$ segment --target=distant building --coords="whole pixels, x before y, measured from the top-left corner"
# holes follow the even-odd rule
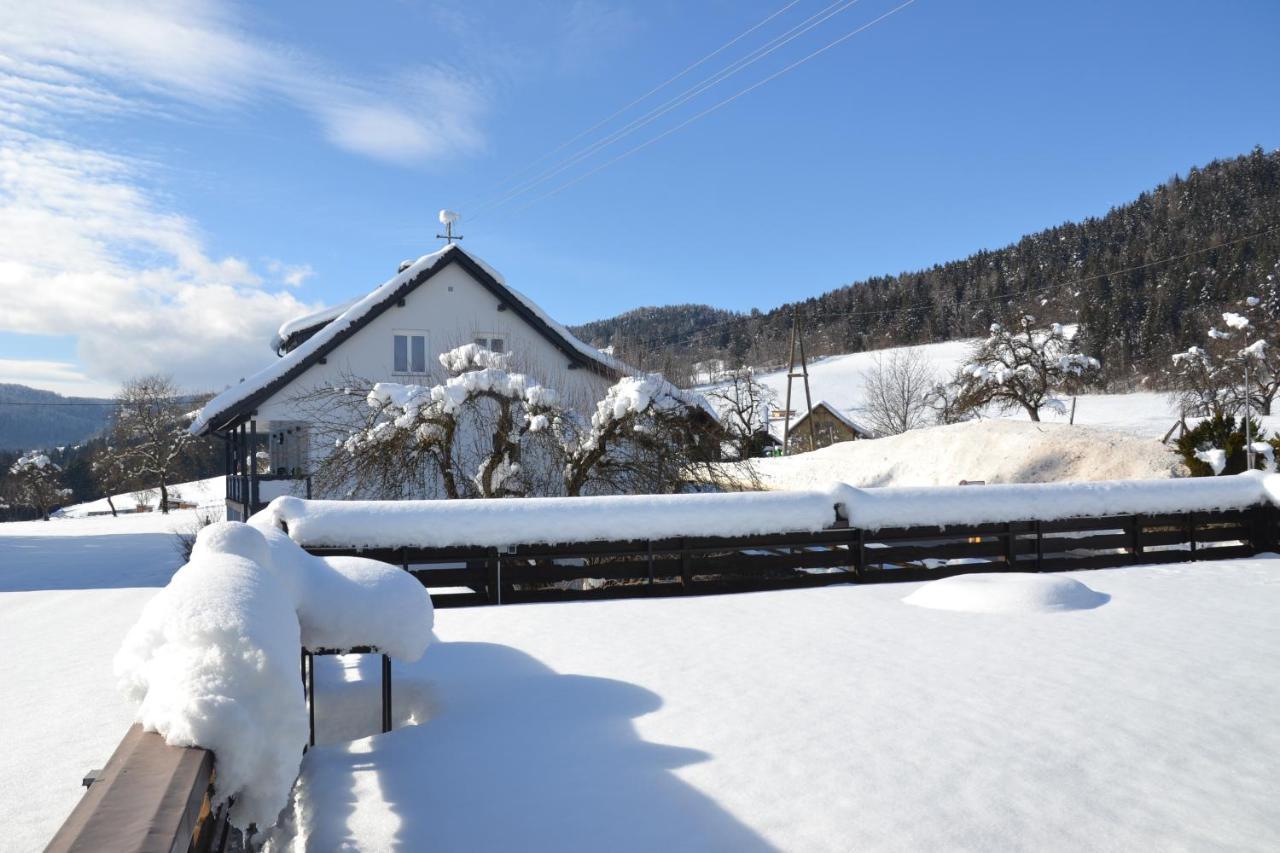
[[[814,404],[810,412],[804,414],[791,423],[789,433],[790,448],[792,452],[804,452],[827,446],[839,442],[861,439],[874,438],[873,432],[823,399]],[[811,438],[810,419],[812,419],[813,429]]]

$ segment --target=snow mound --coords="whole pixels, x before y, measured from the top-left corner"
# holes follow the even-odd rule
[[[1093,609],[1109,601],[1110,596],[1095,591],[1079,581],[1064,576],[1007,572],[960,575],[929,582],[904,599],[905,603],[926,608],[977,613],[1031,614]]]
[[[115,657],[115,671],[123,693],[140,705],[136,718],[147,730],[159,732],[170,745],[203,747],[214,751],[217,763],[216,801],[236,797],[231,818],[238,825],[271,826],[288,800],[308,734],[307,713],[299,679],[300,648],[344,648],[368,644],[405,661],[417,660],[431,639],[433,612],[428,593],[411,575],[387,564],[361,558],[317,558],[306,553],[279,530],[223,521],[201,530],[189,561],[147,605]]]
[[[1035,483],[1073,481],[1160,479],[1187,475],[1176,455],[1157,440],[1094,427],[991,419],[922,429],[879,439],[842,442],[813,452],[753,461],[767,487],[777,489],[817,489],[835,479],[860,487],[958,485],[962,480],[992,483]]]

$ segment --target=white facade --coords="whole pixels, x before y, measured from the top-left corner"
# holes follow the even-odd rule
[[[511,368],[558,392],[564,403],[588,415],[626,367],[580,342],[525,297],[507,287],[498,274],[454,245],[422,258],[366,296],[314,317],[325,325],[272,364],[211,400],[192,426],[194,432],[243,430],[230,446],[228,474],[247,478],[248,447],[256,447],[257,475],[293,477],[314,472],[317,463],[333,450],[335,438],[345,438],[347,427],[357,428],[364,413],[360,396],[334,395],[335,389],[367,389],[379,381],[433,385],[448,378],[438,356],[461,345],[475,342],[511,354]],[[283,338],[311,325],[309,319],[283,325]]]
[[[342,387],[356,383],[364,387],[378,381],[434,384],[446,378],[437,356],[453,348],[480,338],[501,338],[512,357],[512,367],[561,392],[568,401],[585,410],[601,398],[614,380],[586,368],[569,369],[570,358],[508,307],[500,311],[500,299],[456,264],[450,264],[405,297],[403,306],[392,305],[328,354],[323,364],[314,364],[256,408],[260,432],[266,424],[306,421],[307,414],[298,398],[317,388]],[[394,361],[396,335],[425,336],[425,373],[396,372]]]

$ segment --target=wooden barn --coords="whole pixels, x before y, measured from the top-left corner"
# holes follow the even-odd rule
[[[802,415],[790,425],[789,442],[791,452],[805,452],[840,442],[874,437],[873,432],[844,413],[828,402],[824,400],[813,405],[810,411]],[[812,420],[812,431],[809,425]]]

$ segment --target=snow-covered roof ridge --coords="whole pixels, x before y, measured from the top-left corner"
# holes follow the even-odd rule
[[[453,243],[420,258],[366,295],[354,301],[313,335],[275,362],[212,398],[191,425],[190,433],[200,434],[217,427],[268,397],[360,328],[390,304],[424,282],[452,261],[470,265],[472,276],[490,280],[482,283],[515,301],[517,312],[538,332],[568,353],[613,378],[635,373],[630,367],[579,340],[526,296],[507,286],[501,274],[482,260]]]
[[[359,296],[322,309],[290,319],[281,325],[271,340],[271,349],[277,352],[290,338],[298,333],[318,326],[322,326],[335,319],[359,301]]]
[[[813,411],[821,407],[826,409],[831,415],[857,433],[868,437],[874,435],[873,431],[844,412],[828,401],[824,399],[813,404],[810,411],[799,417],[792,425],[792,430],[800,423]]]

